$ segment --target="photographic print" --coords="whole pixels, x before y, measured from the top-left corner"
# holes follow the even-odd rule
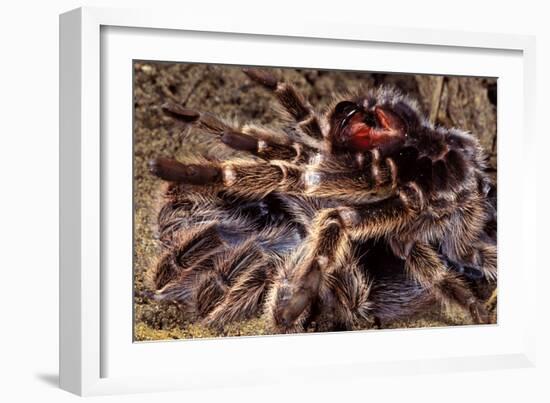
[[[139,341],[323,332],[494,324],[497,320],[497,135],[496,130],[497,82],[496,78],[424,75],[371,72],[194,64],[135,60],[133,64],[134,252],[134,341]]]

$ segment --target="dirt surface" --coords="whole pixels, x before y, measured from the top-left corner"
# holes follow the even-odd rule
[[[233,324],[220,333],[186,321],[175,305],[156,303],[142,297],[144,272],[153,261],[158,251],[156,236],[156,205],[158,201],[159,181],[148,173],[147,161],[162,156],[183,159],[191,153],[200,153],[220,157],[232,155],[232,151],[204,133],[185,129],[163,114],[160,107],[165,101],[173,101],[190,108],[211,112],[224,118],[278,125],[274,100],[267,91],[251,83],[238,67],[166,63],[134,62],[134,222],[135,340],[152,340],[266,334],[266,326],[261,318]],[[394,85],[418,100],[425,112],[435,124],[458,127],[476,134],[489,155],[491,168],[496,176],[496,79],[351,72],[284,69],[276,69],[276,74],[294,85],[307,96],[312,104],[321,108],[328,102],[330,93],[360,86],[369,87],[384,84]],[[441,311],[437,309],[414,318],[383,325],[388,328],[441,326],[470,324],[469,320],[460,312],[449,309]]]

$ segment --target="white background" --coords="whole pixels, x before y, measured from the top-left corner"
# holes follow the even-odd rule
[[[56,388],[57,381],[58,219],[58,13],[83,5],[151,7],[152,1],[135,0],[110,2],[75,1],[41,2],[22,1],[2,6],[0,23],[2,50],[0,63],[1,173],[0,219],[2,287],[0,299],[0,395],[3,401],[71,401],[77,398]],[[538,93],[537,98],[539,162],[533,161],[533,166],[521,167],[527,175],[539,170],[539,183],[547,183],[547,168],[542,165],[546,158],[543,147],[548,147],[548,130],[545,123],[550,105],[542,90],[550,91],[548,75],[550,71],[550,34],[547,20],[549,15],[540,2],[521,1],[509,6],[496,2],[465,1],[444,3],[440,1],[322,2],[274,1],[271,8],[267,3],[238,7],[239,1],[194,1],[182,8],[182,1],[157,1],[155,7],[180,5],[179,12],[186,15],[197,13],[218,13],[231,18],[236,15],[284,20],[300,18],[311,18],[344,20],[349,18],[377,25],[401,25],[407,27],[442,28],[532,34],[537,34]],[[260,388],[95,398],[104,401],[194,401],[199,400],[278,401],[301,400],[336,401],[380,399],[384,401],[476,401],[548,401],[550,394],[550,341],[545,284],[549,284],[549,272],[541,272],[538,279],[540,324],[537,347],[538,366],[534,369],[429,375],[385,377],[353,380],[349,383]],[[538,236],[540,261],[546,248],[543,229],[548,222],[548,212],[539,211],[540,223]],[[539,206],[544,205],[548,190],[538,187]]]

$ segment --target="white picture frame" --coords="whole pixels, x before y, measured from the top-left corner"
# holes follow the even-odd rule
[[[536,233],[534,202],[525,191],[516,192],[505,184],[512,180],[517,190],[535,186],[535,176],[523,177],[508,166],[512,158],[530,159],[534,150],[535,40],[528,36],[375,27],[310,20],[282,26],[273,21],[223,19],[175,15],[167,11],[80,8],[60,16],[60,386],[79,395],[109,394],[295,381],[299,373],[301,380],[349,379],[371,375],[526,367],[534,365],[534,320],[535,284],[527,279],[536,277],[532,235]],[[127,325],[132,322],[131,299],[131,267],[126,266],[132,234],[127,209],[131,204],[131,177],[131,142],[131,78],[129,60],[135,59],[359,69],[369,66],[372,70],[448,74],[499,76],[498,132],[499,145],[499,323],[494,326],[313,335],[278,336],[134,344]],[[365,62],[362,58],[329,60],[320,52],[311,52],[309,59],[299,58],[309,46],[332,52],[385,52],[381,61]],[[187,44],[187,54],[175,53],[181,43]],[[113,155],[123,155],[121,164],[113,164]],[[364,355],[356,352],[359,344],[366,346]],[[336,353],[317,355],[320,349]],[[505,245],[515,242],[513,252]],[[407,56],[407,64],[398,61]],[[288,352],[283,360],[280,351]]]

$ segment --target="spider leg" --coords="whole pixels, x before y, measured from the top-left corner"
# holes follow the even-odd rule
[[[276,266],[272,284],[266,297],[265,314],[270,329],[277,333],[295,333],[304,331],[314,313],[314,309],[320,283],[320,269],[317,267],[310,269],[309,276],[299,272],[298,268],[303,267],[307,253],[307,249],[303,243],[295,252],[287,255],[282,263]]]
[[[328,156],[323,156],[305,166],[304,185],[304,194],[311,196],[325,198],[342,199],[346,204],[350,203],[354,204],[371,203],[375,201],[385,199],[397,193],[397,171],[394,161],[390,158],[382,158],[376,149],[363,154],[350,155],[346,157],[332,158]]]
[[[304,150],[304,146],[298,143],[294,143],[287,145],[278,144],[270,141],[261,139],[255,131],[256,136],[246,134],[243,129],[243,132],[232,131],[224,133],[221,138],[222,142],[232,148],[237,150],[249,152],[252,154],[265,160],[286,160],[294,162],[304,161],[306,154]]]
[[[395,178],[390,168],[381,175],[378,170],[365,170],[360,172],[356,170],[340,171],[340,167],[303,165],[298,165],[280,160],[265,161],[235,160],[218,162],[208,161],[186,164],[171,159],[159,158],[150,162],[150,170],[152,174],[166,181],[203,187],[203,191],[213,191],[224,190],[244,197],[261,198],[272,192],[292,194],[304,194],[315,197],[344,199],[349,202],[359,203],[363,202],[368,203],[388,198],[396,191]],[[195,188],[195,192],[200,192],[199,188]]]
[[[393,235],[402,229],[419,215],[423,208],[425,203],[425,196],[421,189],[414,183],[409,183],[398,189],[397,194],[386,199],[367,204],[353,207],[343,207],[336,209],[342,224],[352,239],[363,240],[384,238],[391,239]],[[404,252],[407,252],[409,245],[403,245]]]
[[[350,251],[349,239],[343,230],[342,222],[336,209],[327,209],[321,211],[313,222],[309,237],[297,251],[291,255],[280,270],[270,294],[268,301],[268,313],[273,327],[279,331],[298,331],[308,318],[310,312],[319,296],[320,291],[327,279],[328,270],[334,265],[340,266],[345,263]]]
[[[248,317],[256,313],[259,309],[268,281],[269,268],[266,257],[252,239],[232,248],[224,246],[200,249],[207,245],[203,242],[190,242],[167,253],[158,265],[154,279],[157,290],[153,298],[157,300],[165,300],[177,302],[184,305],[187,311],[197,317],[205,318],[205,324],[222,327],[231,320]],[[172,269],[168,277],[166,268]],[[202,238],[193,236],[193,240]]]
[[[220,273],[215,270],[204,270],[197,275],[193,284],[188,286],[192,292],[192,299],[191,303],[197,316],[200,318],[204,317],[222,301],[229,288],[226,282],[221,281]]]
[[[164,253],[156,264],[146,274],[146,281],[149,289],[154,290],[153,298],[158,301],[172,301],[190,306],[197,287],[207,274],[212,266],[212,257],[221,251],[224,246],[215,225],[200,226],[189,231],[181,232],[171,248]]]
[[[164,103],[161,108],[164,113],[177,121],[186,125],[193,124],[208,132],[219,135],[221,135],[225,132],[233,131],[234,130],[233,126],[227,123],[213,115],[208,113],[202,113],[193,109],[187,108],[172,102]]]
[[[258,125],[249,124],[239,125],[228,123],[213,115],[186,108],[174,103],[166,103],[162,107],[165,114],[187,125],[194,125],[210,133],[217,135],[223,143],[234,149],[248,152],[265,160],[275,159],[279,160],[302,161],[315,150],[312,147],[297,141],[281,130],[276,130]]]
[[[247,318],[257,313],[260,308],[269,278],[271,265],[267,256],[258,246],[255,239],[251,238],[233,248],[227,248],[222,252],[212,257],[212,265],[207,276],[201,276],[200,280],[196,286],[195,299],[199,316],[203,318],[203,323],[210,326],[221,328],[231,321]]]
[[[358,263],[353,256],[345,264],[337,267],[327,273],[327,279],[322,285],[319,293],[320,307],[321,307],[320,318],[316,320],[323,326],[325,321],[328,329],[343,330],[352,330],[356,325],[369,323],[372,320],[371,315],[373,307],[370,296],[371,288],[372,284],[370,280],[360,269]]]
[[[323,133],[318,119],[313,109],[305,99],[292,85],[279,81],[276,77],[264,70],[253,68],[244,68],[244,73],[252,80],[273,92],[281,105],[292,120],[296,122],[297,128],[301,130],[305,137],[315,141],[321,141],[323,138]]]
[[[350,238],[365,239],[382,237],[395,230],[415,216],[418,202],[421,198],[421,192],[416,186],[402,191],[402,197],[397,197],[371,204],[366,208],[356,207],[347,207],[321,210],[313,221],[310,231],[310,237],[305,241],[304,251],[298,252],[299,257],[295,257],[288,263],[294,266],[278,284],[271,299],[271,316],[276,328],[283,329],[292,328],[299,321],[303,321],[303,316],[319,296],[320,290],[327,279],[328,273],[336,267],[346,266],[350,253]],[[340,295],[351,294],[345,292]]]
[[[468,286],[454,274],[447,270],[436,251],[426,243],[418,242],[409,242],[405,244],[391,247],[395,253],[404,259],[407,272],[420,284],[425,288],[433,290],[436,298],[443,302],[456,302],[463,307],[468,309],[476,323],[486,323],[488,319],[487,314],[483,306],[472,293]],[[382,237],[389,239],[393,239],[393,234],[397,233],[418,216],[424,203],[424,195],[420,188],[412,182],[408,187],[400,188],[398,196],[376,203],[370,204],[368,208],[341,208],[339,212],[341,219],[350,235],[354,239],[374,239]],[[489,263],[490,253],[486,255]],[[494,262],[496,271],[496,258]]]
[[[481,271],[486,279],[495,281],[497,277],[497,249],[496,245],[489,243],[482,242],[476,246],[478,266]]]
[[[467,285],[456,275],[452,272],[448,270],[434,249],[429,244],[418,242],[412,247],[408,257],[405,259],[405,268],[412,278],[425,288],[433,291],[435,297],[442,302],[447,303],[455,302],[469,311],[475,323],[488,323],[489,317],[484,305],[477,299]]]
[[[185,164],[169,159],[159,158],[150,162],[150,171],[156,176],[167,181],[205,187],[205,191],[209,190],[224,190],[244,197],[261,198],[274,191],[291,192],[302,191],[302,175],[303,169],[293,164],[282,161],[275,161],[269,162],[245,160],[235,160],[224,162],[213,162],[205,161],[199,164]]]
[[[241,266],[241,269],[222,300],[216,306],[204,319],[204,323],[209,326],[220,328],[233,321],[238,320],[243,320],[251,317],[260,311],[266,292],[270,282],[274,261],[260,251],[253,242],[243,248],[239,255],[231,258],[234,260],[227,260],[223,266]]]
[[[496,281],[497,277],[497,249],[496,245],[490,243],[480,242],[469,248],[473,249],[468,259],[461,259],[460,261],[456,261],[444,255],[442,257],[453,270],[471,279],[479,279],[483,278],[489,281]]]
[[[229,322],[248,318],[258,313],[263,307],[269,287],[272,283],[276,266],[281,264],[281,255],[298,245],[297,233],[293,228],[283,224],[283,225],[266,228],[250,237],[235,248],[228,250],[216,258],[215,266],[230,287],[224,298],[203,320],[206,325],[222,328]]]
[[[164,248],[171,248],[180,244],[182,237],[192,234],[199,229],[206,227],[217,222],[218,218],[223,217],[223,202],[216,193],[205,191],[197,191],[186,185],[172,182],[163,183],[162,201],[162,205],[159,209],[157,220],[158,226],[159,239]]]
[[[308,237],[301,248],[290,259],[275,285],[269,301],[270,316],[275,328],[284,330],[293,329],[307,318],[307,314],[317,299],[330,271],[347,264],[351,251],[350,239],[374,239],[389,236],[417,216],[423,202],[423,193],[414,183],[401,189],[399,195],[388,199],[370,204],[364,208],[360,206],[325,209],[320,211],[313,221]]]

